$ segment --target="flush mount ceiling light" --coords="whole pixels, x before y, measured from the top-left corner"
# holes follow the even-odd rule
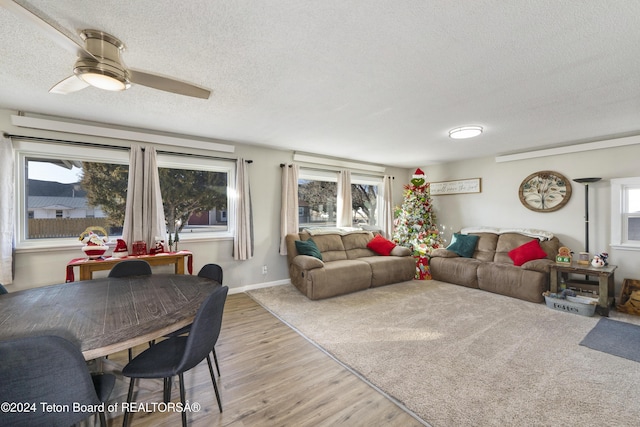
[[[130,82],[123,76],[111,75],[103,70],[89,67],[76,67],[74,70],[75,74],[85,82],[90,85],[104,90],[115,91],[121,91],[126,89],[130,86]]]
[[[85,30],[80,34],[85,41],[88,52],[96,52],[92,57],[82,57],[78,59],[74,67],[74,74],[88,84],[101,89],[112,91],[121,91],[130,87],[130,83],[127,71],[121,60],[120,54],[125,48],[124,44],[116,38],[103,32],[95,30]]]
[[[479,135],[483,132],[483,128],[480,126],[465,126],[461,127],[455,128],[449,131],[449,137],[453,139],[465,139],[475,137]]]

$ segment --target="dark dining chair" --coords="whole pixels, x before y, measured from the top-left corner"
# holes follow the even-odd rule
[[[111,374],[91,375],[79,347],[62,337],[45,335],[12,339],[0,342],[0,402],[12,402],[30,410],[2,411],[0,418],[0,424],[10,426],[68,426],[79,422],[98,412],[102,426],[106,426],[106,418],[103,411],[97,411],[102,403],[106,403],[115,384],[115,376]],[[52,406],[42,407],[43,401]],[[60,410],[47,410],[55,408]]]
[[[217,264],[210,263],[203,266],[198,273],[198,277],[204,277],[209,278],[216,281],[221,284],[223,283],[223,270],[221,266]]]
[[[152,274],[151,266],[147,261],[136,259],[131,260],[124,260],[114,265],[109,272],[108,277],[117,278],[135,276],[147,276]],[[133,356],[131,347],[128,350],[128,358],[131,362]],[[154,344],[150,341],[150,345]]]
[[[131,378],[126,402],[132,402],[135,380],[142,378],[164,379],[164,401],[169,402],[171,398],[171,381],[174,376],[179,376],[180,400],[184,406],[185,398],[184,373],[196,366],[206,358],[212,381],[219,409],[222,413],[222,406],[219,391],[214,377],[212,363],[209,355],[219,336],[221,328],[224,307],[229,287],[223,286],[214,290],[199,307],[191,327],[190,333],[186,336],[173,336],[157,343],[138,355],[122,369],[123,376]],[[123,427],[128,425],[130,412],[126,411],[124,416]],[[187,426],[186,411],[182,411],[182,425]]]
[[[143,260],[135,259],[133,260],[125,260],[118,263],[113,266],[109,272],[108,277],[124,277],[144,275],[151,275],[152,273],[151,267],[149,263]]]
[[[210,263],[203,266],[198,273],[198,276],[208,278],[214,280],[222,285],[223,283],[223,270],[221,266],[217,264]],[[191,326],[192,325],[188,325],[168,335],[168,337],[182,335],[189,333]],[[217,355],[214,347],[212,350],[215,365],[218,376],[220,376],[220,370]]]

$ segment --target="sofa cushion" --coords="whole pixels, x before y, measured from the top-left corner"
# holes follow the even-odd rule
[[[476,250],[473,257],[481,261],[488,262],[493,262],[495,257],[496,249],[499,235],[497,234],[486,232],[481,233],[473,233],[479,237],[478,242],[476,246]]]
[[[324,235],[316,235],[312,237],[321,252],[323,261],[328,262],[347,259],[347,256],[341,235],[337,234],[328,234]]]
[[[398,246],[394,247],[390,254],[391,256],[402,257],[410,256],[412,254],[411,249],[408,248],[403,246],[397,245]]]
[[[296,249],[300,255],[306,255],[314,257],[322,261],[322,255],[318,247],[313,239],[309,239],[305,241],[296,240],[295,243]]]
[[[389,240],[378,234],[372,239],[368,242],[366,246],[370,249],[377,253],[377,254],[385,256],[389,256],[392,251],[396,245],[395,243]]]
[[[477,271],[482,262],[474,258],[457,257],[453,258],[434,257],[429,260],[430,271],[433,279],[446,282],[478,289]]]
[[[452,251],[448,250],[444,248],[437,248],[431,252],[430,257],[454,258],[461,256],[456,253]]]
[[[458,233],[454,233],[451,244],[445,249],[452,251],[463,257],[467,258],[471,258],[473,256],[479,237],[475,235],[465,235]]]
[[[540,244],[541,248],[547,253],[547,259],[551,260],[555,262],[556,256],[558,252],[560,245],[559,239],[557,237],[553,237],[553,238],[549,240],[541,241]]]
[[[343,235],[342,238],[343,245],[346,251],[347,259],[356,259],[375,255],[376,254],[367,247],[367,243],[373,238],[373,234],[370,232],[365,232],[361,231],[359,232],[354,232]]]
[[[546,252],[541,248],[538,239],[534,239],[508,252],[509,257],[513,260],[515,266],[520,266],[529,261],[546,258],[547,256]]]
[[[375,255],[368,257],[361,258],[358,260],[366,262],[370,265],[372,274],[371,281],[371,287],[376,287],[404,281],[412,281],[415,275],[416,260],[412,257],[407,257],[381,256]]]
[[[294,264],[303,270],[308,270],[316,268],[320,268],[324,266],[324,262],[316,257],[305,255],[298,255],[293,258],[292,264]]]
[[[513,264],[513,261],[509,255],[510,251],[526,243],[528,243],[533,239],[529,236],[516,233],[505,233],[498,236],[495,256],[493,261],[496,262],[508,264]]]
[[[548,290],[548,274],[541,273],[537,271],[528,270],[508,264],[500,263],[481,263],[477,271],[477,282],[480,289],[532,302],[540,302],[545,301],[542,293]]]
[[[371,284],[372,271],[368,263],[358,260],[339,260],[325,263],[324,268],[313,269],[308,271],[306,279],[308,282],[306,291],[309,298],[314,300],[341,295],[369,288]]]
[[[521,266],[522,269],[537,271],[545,274],[549,274],[550,270],[550,266],[556,263],[553,261],[546,258],[544,259],[540,259],[528,261]]]

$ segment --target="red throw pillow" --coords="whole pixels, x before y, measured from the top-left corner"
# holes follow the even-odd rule
[[[513,260],[515,266],[520,266],[529,261],[539,259],[543,259],[547,257],[546,253],[541,247],[538,240],[535,239],[518,247],[508,252],[509,257]]]
[[[367,244],[368,248],[381,255],[388,256],[396,245],[395,243],[386,239],[378,234]]]

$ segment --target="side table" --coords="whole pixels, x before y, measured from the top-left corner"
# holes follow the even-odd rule
[[[185,274],[184,263],[185,257],[187,261],[188,274],[192,274],[192,260],[193,254],[189,251],[183,250],[178,252],[161,253],[153,255],[148,255],[130,256],[123,258],[109,258],[93,260],[85,258],[79,258],[71,260],[67,265],[66,270],[66,282],[72,282],[75,280],[73,268],[78,266],[80,275],[80,280],[91,280],[93,277],[93,272],[98,271],[109,270],[116,264],[124,260],[137,259],[141,259],[146,261],[152,266],[174,264],[174,274]]]
[[[558,292],[558,286],[559,278],[562,273],[567,273],[578,274],[588,276],[598,276],[598,281],[576,281],[582,286],[597,288],[598,294],[598,310],[599,314],[608,317],[610,304],[609,298],[614,296],[614,272],[617,266],[611,265],[597,268],[590,265],[584,265],[573,262],[569,265],[555,263],[550,266],[550,290],[553,294]]]

